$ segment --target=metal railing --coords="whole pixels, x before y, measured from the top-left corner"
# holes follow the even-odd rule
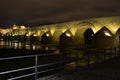
[[[22,56],[14,57],[0,58],[0,61],[11,60],[15,59],[19,59],[34,58],[34,64],[33,66],[21,68],[12,70],[4,71],[0,72],[0,76],[8,74],[9,76],[9,74],[18,72],[19,74],[19,71],[23,71],[27,70],[34,69],[34,72],[32,73],[21,75],[16,76],[7,78],[7,80],[15,80],[20,79],[31,76],[34,76],[34,79],[36,80],[40,78],[39,75],[39,74],[46,73],[54,70],[58,71],[54,73],[61,73],[63,68],[64,67],[69,64],[69,63],[74,62],[75,66],[74,70],[75,69],[77,69],[82,66],[83,67],[88,66],[86,67],[90,67],[90,65],[96,64],[94,65],[104,62],[113,60],[111,59],[117,57],[118,57],[119,53],[119,49],[117,48],[111,48],[109,49],[83,49],[71,52],[62,52],[58,54],[52,53],[43,54],[33,55]],[[40,64],[40,58],[44,56],[46,59],[50,56],[52,56],[57,57],[57,61],[53,61],[56,59],[50,60],[53,62],[51,62]],[[41,68],[48,66],[48,67],[52,65],[56,65],[56,67],[50,68],[49,69],[47,68],[43,70],[38,70]],[[83,63],[85,64],[87,65],[83,65]],[[80,52],[78,51],[83,51],[81,52],[83,53]],[[82,56],[80,55],[82,54]],[[23,63],[24,65],[24,62]]]
[[[8,80],[14,80],[29,76],[35,75],[35,80],[37,80],[39,78],[38,75],[38,74],[51,71],[54,70],[55,70],[59,69],[61,72],[62,65],[63,67],[62,63],[64,63],[72,61],[71,59],[67,60],[69,59],[63,60],[61,59],[63,58],[62,55],[63,53],[57,54],[52,53],[48,53],[46,54],[32,55],[25,56],[11,57],[4,58],[0,58],[0,61],[10,60],[17,59],[34,58],[35,63],[34,61],[35,66],[34,64],[34,66],[22,68],[13,70],[6,71],[0,72],[0,75],[3,75],[12,73],[26,70],[34,69],[35,71],[36,72],[24,75],[11,78],[8,78]],[[39,62],[39,57],[44,56],[48,57],[49,56],[55,56],[55,55],[59,57],[57,58],[59,58],[57,62],[53,62],[42,64],[37,63]],[[52,65],[58,65],[56,64],[60,65],[57,67],[48,69],[41,71],[43,70],[39,71],[38,72],[38,68]],[[63,54],[69,53],[67,52],[63,52],[65,53]],[[24,62],[23,63],[24,65]]]

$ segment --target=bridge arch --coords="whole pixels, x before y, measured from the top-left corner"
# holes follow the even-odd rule
[[[88,22],[83,22],[78,24],[77,25],[77,29],[75,33],[74,39],[76,43],[76,45],[79,45],[81,47],[85,47],[85,44],[88,43],[88,39],[92,40],[91,39],[91,38],[94,34],[92,27],[94,27],[94,25]],[[87,37],[87,35],[88,35],[88,36]],[[90,43],[90,42],[89,41],[89,43]]]
[[[84,34],[85,46],[86,47],[92,47],[92,38],[94,34],[93,30],[91,28],[87,28],[89,29],[85,30]]]
[[[30,35],[32,35],[28,32],[26,32],[23,37],[24,40],[26,41],[30,41]]]
[[[99,30],[95,35],[94,33],[93,40],[93,44],[95,48],[111,48],[116,47],[116,46],[118,43],[115,36],[108,28],[104,26],[104,27]]]
[[[63,33],[60,35],[60,45],[63,46],[68,46],[73,44],[73,35],[69,29],[67,30]]]
[[[120,47],[120,27],[116,32],[115,34],[116,38],[116,39],[118,42],[117,46]]]
[[[57,29],[56,29],[53,35],[54,42],[53,40],[54,44],[59,44],[60,40],[60,34],[61,36],[63,32],[61,31],[63,30]]]
[[[44,44],[51,44],[52,40],[53,40],[52,38],[52,34],[49,29],[48,31],[44,33],[41,37],[41,43]]]
[[[30,41],[33,42],[38,42],[39,40],[39,34],[38,36],[37,32],[36,32],[30,35]]]

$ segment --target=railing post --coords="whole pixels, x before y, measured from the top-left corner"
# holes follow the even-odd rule
[[[103,52],[104,56],[104,62],[106,62],[106,50],[105,48]]]
[[[117,52],[116,50],[118,49],[114,48],[115,52],[115,58],[117,55],[116,51]]]
[[[91,53],[87,52],[88,62],[88,67],[90,67],[90,54]]]
[[[120,56],[120,43],[119,46],[119,51],[118,56]]]
[[[76,70],[78,70],[78,53],[76,51],[76,62],[75,60],[76,64]]]
[[[38,55],[36,55],[35,58],[35,80],[39,79],[38,78],[38,67],[37,69],[38,63]]]
[[[59,62],[60,65],[59,66],[60,73],[59,77],[61,77],[62,71],[62,53],[62,52],[58,54],[60,54],[59,59],[60,64]]]
[[[99,61],[99,52],[94,53],[96,54],[97,61],[96,61],[98,65]]]
[[[110,47],[110,62],[112,58],[112,49]]]

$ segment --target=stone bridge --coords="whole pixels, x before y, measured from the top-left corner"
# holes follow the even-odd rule
[[[120,25],[120,16],[118,16],[114,17],[98,18],[84,20],[80,20],[68,22],[63,23],[53,24],[41,26],[37,26],[20,30],[21,29],[12,30],[14,31],[4,34],[6,35],[1,36],[1,38],[10,40],[10,39],[14,40],[27,41],[34,42],[38,42],[42,44],[48,44],[61,45],[66,46],[64,45],[73,46],[78,46],[82,48],[87,47],[105,48],[116,47],[120,46],[119,45]]]

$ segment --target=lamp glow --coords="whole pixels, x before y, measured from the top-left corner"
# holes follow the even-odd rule
[[[46,36],[49,37],[50,36],[47,32]]]
[[[29,34],[26,34],[26,36],[29,36]]]
[[[107,32],[105,32],[103,33],[107,36],[111,36],[111,34]]]
[[[72,36],[68,33],[66,33],[66,36],[70,37]]]
[[[34,35],[34,37],[38,35],[34,34],[33,37]]]

